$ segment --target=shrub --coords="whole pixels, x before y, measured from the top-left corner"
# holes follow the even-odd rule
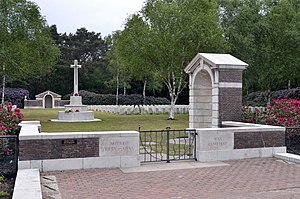
[[[264,112],[260,112],[259,108],[254,110],[256,111],[252,111],[248,106],[244,106],[243,109],[243,118],[244,122],[263,124],[280,126],[291,127],[296,126],[300,126],[300,100],[286,99],[281,99],[277,100],[273,100],[270,105]]]
[[[12,107],[12,103],[10,102],[9,101],[7,105],[0,105],[0,135],[18,135],[20,131],[20,127],[17,125],[22,121],[23,115],[18,107],[17,108],[13,110]],[[15,152],[14,147],[12,147],[9,139],[1,138],[0,141],[0,157],[13,155]]]
[[[248,106],[262,106],[266,107],[267,105],[268,100],[268,96],[267,92],[262,92],[258,91],[260,92],[254,92],[247,95],[243,97],[243,103],[247,105]],[[296,87],[298,88],[291,89],[287,89],[271,92],[271,101],[279,99],[291,99],[300,100],[300,87]]]
[[[4,97],[5,102],[11,102],[15,105],[20,108],[23,108],[24,105],[23,102],[25,96],[29,97],[29,91],[25,89],[19,88],[5,88],[5,99]],[[0,89],[0,96],[2,96],[2,89]]]
[[[115,105],[116,103],[116,96],[111,94],[97,94],[93,92],[82,90],[78,92],[81,97],[82,95],[82,100],[83,104],[90,105]],[[131,95],[119,95],[119,105],[141,105],[143,102],[143,95],[133,94]],[[152,105],[159,105],[170,104],[170,101],[166,98],[150,96],[148,96],[147,95],[145,104]],[[64,96],[64,99],[69,99],[70,94],[66,96]]]
[[[13,110],[12,107],[12,103],[10,102],[9,101],[7,105],[0,105],[0,134],[3,135],[18,135],[20,131],[20,127],[17,125],[22,121],[23,117],[24,117],[19,108],[17,108]]]

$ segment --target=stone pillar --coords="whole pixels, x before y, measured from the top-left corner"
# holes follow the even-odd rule
[[[248,65],[240,60],[228,54],[220,54],[198,53],[185,69],[185,72],[189,74],[190,80],[190,95],[189,128],[202,128],[219,127],[222,121],[240,121],[242,114],[242,75],[243,71]]]
[[[219,118],[220,122],[225,121],[241,121],[242,117],[242,76],[243,70],[239,69],[233,69],[229,67],[229,68],[223,67],[225,68],[219,69],[219,76],[220,80],[219,85]]]

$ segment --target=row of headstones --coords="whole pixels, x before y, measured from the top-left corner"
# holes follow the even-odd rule
[[[257,111],[261,112],[265,112],[266,111],[266,107],[259,106],[261,107],[256,106],[252,107],[253,106],[248,106],[248,108],[251,112],[255,113],[253,112],[259,112]]]
[[[169,113],[171,108],[170,105],[147,105],[143,106],[123,105],[90,105],[89,104],[88,109],[95,111],[109,112],[111,113],[123,115],[128,114],[126,115],[135,114],[143,114],[141,115],[148,114],[160,114]],[[178,114],[184,114],[189,112],[189,105],[175,105],[175,107],[174,112]]]

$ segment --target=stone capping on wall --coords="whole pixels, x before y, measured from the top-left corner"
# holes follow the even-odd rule
[[[286,153],[285,140],[285,127],[272,126],[237,122],[225,121],[227,122],[222,122],[222,126],[227,128],[205,128],[197,129],[197,138],[196,155],[198,160],[202,162],[217,161],[222,161],[229,160],[250,158],[267,157],[272,157],[278,153]]]
[[[39,130],[38,125],[22,125],[19,138],[20,142],[19,159],[19,169],[39,169],[42,171],[69,170],[74,169],[105,168],[111,168],[134,167],[140,166],[139,155],[139,133],[136,131],[118,131],[96,132],[72,132],[50,133],[40,133]]]
[[[17,175],[15,183],[13,195],[12,199],[42,199],[42,193],[40,179],[40,173],[38,169],[19,169]]]

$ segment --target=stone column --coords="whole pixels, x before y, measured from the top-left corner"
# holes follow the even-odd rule
[[[219,118],[220,122],[225,121],[241,121],[242,119],[242,78],[243,70],[239,69],[225,68],[226,67],[219,69],[219,81],[220,79],[219,86]]]

